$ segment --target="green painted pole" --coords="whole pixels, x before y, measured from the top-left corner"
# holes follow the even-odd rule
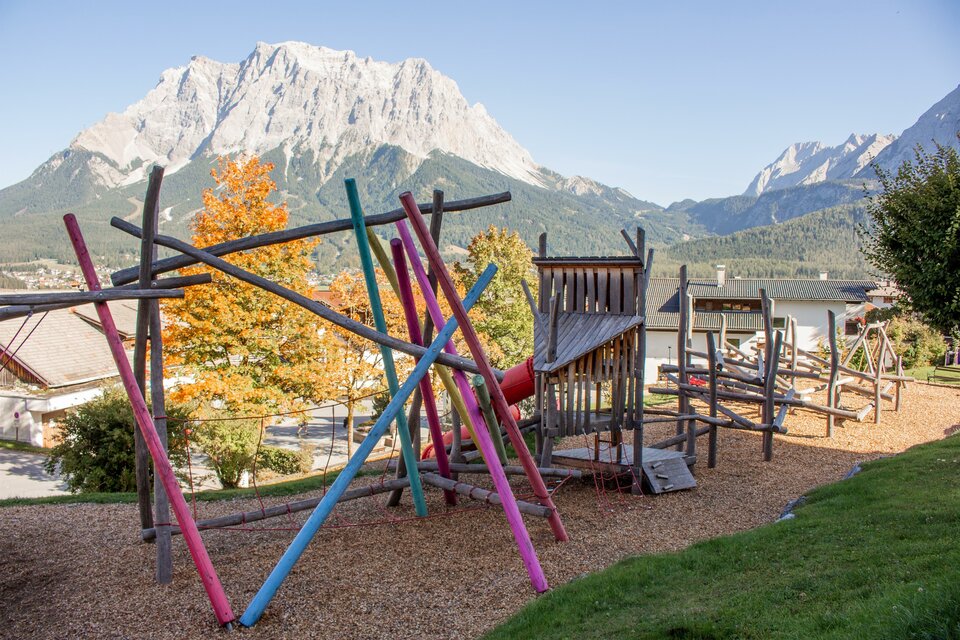
[[[387,326],[383,311],[367,236],[363,213],[359,198],[355,179],[349,178],[344,181],[351,212],[351,216],[372,313],[376,329],[383,333],[387,333]],[[396,415],[397,429],[401,444],[401,451],[410,479],[410,488],[417,516],[428,515],[417,465],[418,457],[414,451],[405,414],[401,411]],[[384,367],[391,398],[397,395],[399,385],[391,349],[380,344]]]
[[[500,427],[491,403],[491,399],[483,377],[479,375],[475,375],[472,380],[472,384],[498,456],[502,464],[506,464],[507,458]]]

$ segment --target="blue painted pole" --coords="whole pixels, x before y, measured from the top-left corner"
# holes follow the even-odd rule
[[[249,605],[240,619],[240,624],[249,627],[255,625],[279,588],[335,506],[379,439],[396,416],[401,412],[407,399],[417,387],[457,328],[457,321],[451,317],[437,336],[408,378],[392,399],[365,439],[358,448],[356,455],[348,462],[294,539]],[[462,302],[467,310],[474,305],[496,272],[496,266],[490,263]]]
[[[367,291],[376,329],[383,333],[388,333],[377,283],[361,205],[359,199],[355,178],[349,178],[344,181]],[[410,487],[416,514],[421,517],[428,515],[420,478],[417,470],[419,456],[415,454],[405,413],[401,410],[396,416],[398,434],[400,438],[402,456],[406,467],[409,471]],[[385,373],[391,398],[397,395],[399,385],[391,348],[379,344],[381,351]]]

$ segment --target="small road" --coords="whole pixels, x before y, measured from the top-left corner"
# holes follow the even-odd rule
[[[19,497],[30,498],[68,494],[67,486],[59,477],[50,475],[42,467],[47,457],[41,454],[14,450],[0,449],[0,499]]]

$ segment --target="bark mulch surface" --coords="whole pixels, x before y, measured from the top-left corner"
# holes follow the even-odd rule
[[[384,508],[385,495],[339,505],[326,528],[314,540],[255,628],[235,631],[235,637],[288,638],[471,638],[488,631],[535,597],[501,510],[467,501],[454,508],[445,508],[440,490],[426,488],[431,517],[414,521],[408,493],[399,509]],[[678,550],[700,540],[753,528],[775,520],[787,502],[823,483],[839,480],[858,462],[897,453],[913,445],[941,438],[960,424],[960,390],[911,383],[899,415],[885,403],[881,424],[840,422],[832,439],[824,438],[825,418],[800,410],[786,419],[790,434],[776,437],[773,462],[762,462],[760,434],[721,429],[718,467],[705,468],[705,438],[700,439],[701,461],[696,467],[697,489],[657,497],[635,496],[590,480],[565,482],[554,496],[571,541],[556,544],[545,520],[525,517],[548,580],[553,587],[608,566],[629,555]],[[159,587],[153,580],[154,546],[139,542],[136,505],[75,504],[0,508],[0,638],[182,638],[223,637],[181,537],[174,537],[174,584]],[[207,531],[202,535],[236,614],[240,615],[293,537],[292,527],[306,518],[306,514],[254,523],[261,531]],[[259,508],[256,499],[198,504],[200,518]],[[648,443],[669,434],[675,427],[666,423],[647,428]],[[531,493],[524,479],[513,479],[518,495]],[[584,438],[562,442],[559,446],[587,446]]]

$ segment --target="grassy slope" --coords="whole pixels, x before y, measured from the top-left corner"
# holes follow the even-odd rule
[[[869,463],[853,479],[816,489],[792,519],[750,531],[701,543],[679,553],[636,557],[564,586],[532,603],[487,638],[960,638],[960,440],[959,436],[914,448],[901,456]]]

